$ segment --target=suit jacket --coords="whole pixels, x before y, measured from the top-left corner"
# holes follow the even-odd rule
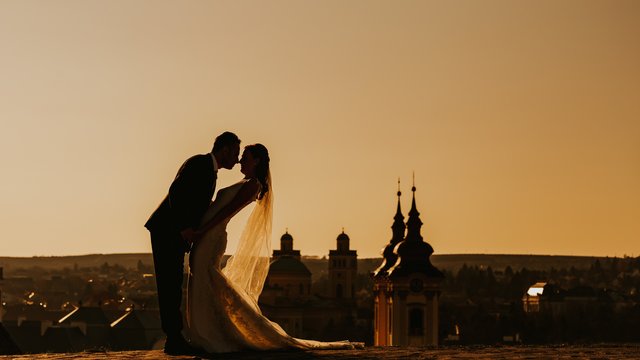
[[[202,154],[191,157],[182,165],[170,187],[168,194],[153,213],[144,226],[150,230],[175,230],[179,232],[187,228],[197,229],[205,212],[209,207],[214,191],[217,174],[214,170],[211,154]]]

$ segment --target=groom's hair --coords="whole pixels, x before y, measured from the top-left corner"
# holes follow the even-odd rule
[[[239,145],[241,141],[236,134],[227,131],[221,134],[215,139],[212,151],[214,153],[223,149],[223,148],[235,145]]]

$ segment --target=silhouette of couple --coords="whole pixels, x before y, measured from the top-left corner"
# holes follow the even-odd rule
[[[167,337],[164,352],[173,355],[191,355],[252,350],[347,348],[361,347],[362,343],[352,343],[347,341],[327,342],[299,339],[290,336],[278,325],[262,315],[257,302],[269,268],[272,203],[271,178],[269,167],[270,160],[267,148],[261,144],[246,145],[239,161],[240,140],[234,133],[224,132],[216,138],[211,153],[196,155],[190,158],[181,166],[164,199],[144,226],[150,231],[162,327]],[[221,269],[221,260],[227,244],[226,226],[230,219],[242,209],[254,201],[256,205],[248,219],[238,243],[237,251],[229,258],[225,267]],[[238,161],[244,178],[234,184],[219,190],[215,199],[211,202],[216,186],[218,169],[232,169]],[[183,327],[183,315],[181,311],[184,256],[189,251],[189,268],[185,318],[187,327]]]

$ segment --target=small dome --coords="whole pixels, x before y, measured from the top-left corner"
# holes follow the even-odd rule
[[[283,241],[293,241],[293,237],[288,233],[288,230],[286,233],[282,235],[280,240]]]
[[[288,256],[284,256],[275,260],[270,264],[269,273],[279,273],[302,275],[309,276],[312,274],[305,265],[300,261],[294,258]]]
[[[348,241],[350,240],[349,236],[342,231],[342,233],[338,235],[337,240],[340,241]]]

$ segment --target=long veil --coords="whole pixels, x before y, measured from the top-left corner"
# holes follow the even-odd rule
[[[271,174],[268,172],[267,179],[268,191],[257,202],[249,218],[240,238],[236,252],[229,258],[225,267],[221,270],[229,280],[237,287],[244,290],[256,306],[258,298],[263,288],[269,268],[271,251],[272,216],[273,210],[273,195],[271,183]]]

